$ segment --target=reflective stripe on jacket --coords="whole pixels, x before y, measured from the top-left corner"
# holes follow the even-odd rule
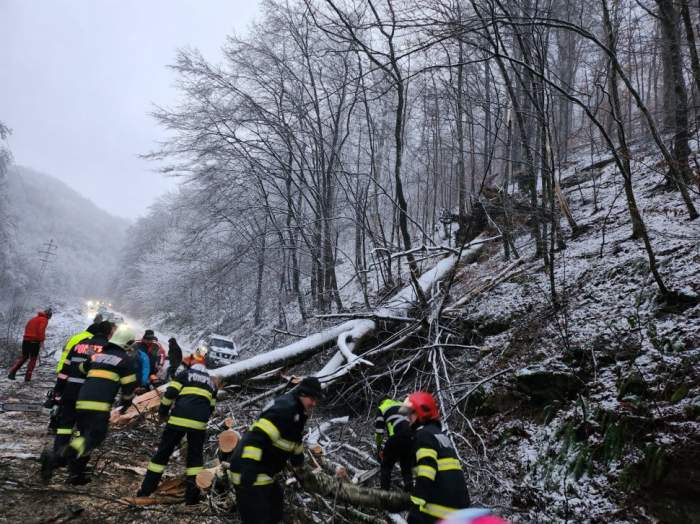
[[[92,337],[93,336],[89,331],[85,330],[70,337],[64,346],[62,353],[56,368],[56,373],[61,373],[63,365],[69,353],[77,343],[81,341]]]
[[[397,434],[404,435],[410,434],[410,425],[407,418],[403,415],[399,413],[402,403],[392,399],[386,399],[377,407],[377,415],[375,419],[375,440],[377,447],[381,447],[385,434],[390,438]]]
[[[56,385],[54,389],[57,394],[68,399],[76,399],[83,383],[85,382],[87,374],[80,370],[80,366],[87,361],[96,353],[101,352],[104,346],[109,342],[105,335],[98,334],[93,337],[81,341],[74,345],[68,354],[61,372],[57,378]]]
[[[169,384],[162,398],[159,413],[165,417],[170,411],[170,407],[174,405],[168,421],[168,425],[188,429],[205,430],[209,419],[215,408],[217,388],[204,365],[196,364],[179,374]]]
[[[415,480],[415,489],[411,497],[411,501],[414,505],[413,510],[438,518],[445,518],[449,513],[469,506],[469,496],[463,472],[459,460],[450,440],[442,431],[439,422],[432,421],[416,429],[414,447],[416,466],[414,470]]]
[[[261,478],[271,477],[280,472],[288,460],[295,466],[303,465],[303,448],[302,441],[304,426],[307,419],[303,406],[297,396],[290,392],[275,399],[264,408],[259,418],[243,436],[237,447],[231,460],[230,477],[234,484],[253,485],[260,485]]]
[[[109,411],[120,389],[121,389],[122,404],[126,406],[130,405],[133,398],[136,385],[136,377],[132,358],[121,347],[108,342],[103,348],[102,352],[96,353],[89,359],[79,364],[79,370],[86,375],[86,379],[80,390],[76,406],[76,410]]]

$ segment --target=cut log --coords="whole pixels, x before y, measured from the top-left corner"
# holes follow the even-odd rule
[[[229,467],[228,462],[220,462],[217,466],[204,469],[197,474],[195,482],[200,489],[207,492],[219,480],[223,481],[227,475]]]
[[[397,492],[363,487],[347,482],[318,470],[312,470],[308,467],[304,467],[297,475],[304,489],[310,492],[335,499],[340,502],[348,503],[358,507],[379,509],[391,512],[399,512],[410,508],[411,504],[409,494],[402,492]]]
[[[216,468],[212,468],[208,469],[205,469],[196,474],[196,485],[201,489],[206,491],[211,487],[213,483],[216,476],[215,472]]]
[[[221,452],[226,453],[230,453],[234,450],[238,443],[240,439],[240,435],[234,430],[229,429],[220,433],[218,437],[219,448]]]
[[[167,386],[163,385],[156,389],[151,390],[137,396],[133,399],[132,404],[125,413],[121,414],[121,408],[116,408],[112,409],[110,417],[110,423],[117,425],[123,425],[128,423],[140,416],[141,414],[157,410],[159,406],[162,393],[164,393]]]

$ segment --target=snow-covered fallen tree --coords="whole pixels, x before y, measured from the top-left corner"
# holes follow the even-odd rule
[[[403,288],[382,306],[373,311],[370,315],[364,314],[359,318],[352,319],[318,333],[311,335],[293,343],[217,369],[212,371],[212,375],[220,377],[228,382],[239,381],[261,374],[273,369],[301,362],[318,353],[333,346],[338,346],[339,351],[315,374],[326,386],[346,374],[358,364],[372,365],[368,361],[359,357],[355,352],[359,349],[361,341],[374,332],[380,319],[394,320],[406,318],[416,304],[418,294],[413,285],[408,285]],[[488,240],[482,233],[463,249],[460,255],[452,254],[438,262],[435,267],[425,272],[418,280],[423,296],[427,294],[437,283],[449,276],[460,262],[470,262],[476,259]]]

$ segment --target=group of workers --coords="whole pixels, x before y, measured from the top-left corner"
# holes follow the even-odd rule
[[[112,407],[121,390],[120,413],[129,408],[138,389],[144,385],[138,374],[147,364],[138,353],[156,338],[149,329],[138,343],[133,330],[125,324],[117,325],[97,317],[88,329],[70,338],[65,347],[52,399],[60,408],[53,447],[41,454],[41,477],[48,482],[57,467],[68,466],[68,483],[78,485],[90,482],[86,469],[91,451],[100,446],[107,436]],[[410,393],[403,402],[387,398],[378,405],[375,426],[375,440],[380,466],[380,487],[390,490],[392,469],[400,463],[404,490],[410,493],[409,524],[444,522],[495,524],[504,522],[485,510],[467,510],[470,500],[461,464],[450,438],[443,432],[437,402],[429,392]],[[305,377],[288,392],[269,402],[229,456],[228,480],[235,490],[238,512],[244,524],[271,524],[283,521],[283,492],[277,476],[289,462],[294,472],[299,472],[304,462],[303,436],[306,423],[313,409],[324,397],[322,385],[317,377]],[[161,399],[158,414],[165,427],[158,447],[151,459],[137,496],[149,496],[156,490],[170,457],[183,439],[187,438],[185,504],[197,504],[201,495],[194,478],[202,469],[207,424],[214,411],[220,381],[206,368],[206,347],[199,347],[185,360],[175,354],[168,374],[172,377]],[[152,361],[149,357],[148,366],[152,371]]]

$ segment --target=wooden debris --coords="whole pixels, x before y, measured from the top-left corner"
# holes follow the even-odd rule
[[[134,398],[130,407],[122,415],[120,407],[114,408],[111,413],[110,419],[110,423],[117,425],[124,425],[129,423],[144,413],[152,412],[158,409],[162,393],[167,386],[160,386],[160,387],[142,394]]]
[[[121,499],[125,503],[133,505],[141,506],[165,504],[175,504],[183,502],[185,491],[185,480],[182,478],[172,478],[166,480],[161,483],[155,493],[147,497],[128,497]]]

